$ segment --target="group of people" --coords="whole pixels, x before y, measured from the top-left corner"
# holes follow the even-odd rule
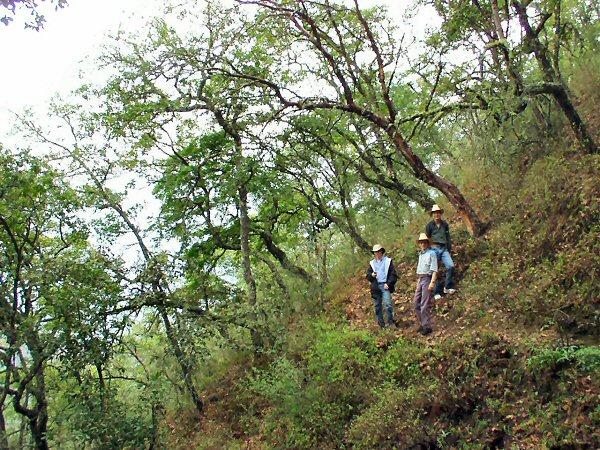
[[[419,327],[418,332],[426,336],[432,332],[432,308],[434,300],[439,300],[443,294],[449,295],[455,292],[453,277],[454,273],[454,265],[451,255],[451,242],[449,226],[447,222],[442,219],[443,209],[434,204],[431,210],[432,220],[425,226],[425,232],[418,235],[417,242],[420,250],[416,270],[417,280],[414,298],[414,306]],[[396,327],[391,295],[394,291],[397,278],[397,274],[392,259],[385,255],[385,249],[377,243],[372,249],[375,259],[371,260],[367,271],[367,279],[371,284],[371,294],[373,301],[377,320],[380,327],[385,327],[383,307],[387,316],[387,326]],[[438,276],[440,264],[444,265],[447,273],[443,284]]]

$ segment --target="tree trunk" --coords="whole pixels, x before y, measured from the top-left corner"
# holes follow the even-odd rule
[[[48,415],[46,394],[45,387],[45,379],[43,366],[43,362],[35,378],[37,382],[36,391],[34,397],[36,401],[35,416],[29,416],[30,428],[37,450],[46,450],[49,448],[47,438],[47,431]]]
[[[566,86],[561,84],[561,88],[555,92],[554,97],[565,115],[569,121],[571,127],[577,139],[586,152],[590,154],[594,154],[598,153],[598,148],[591,134],[588,129],[586,124],[580,116],[577,110],[573,104]]]
[[[250,233],[250,221],[248,211],[247,199],[248,195],[246,176],[244,169],[244,159],[241,142],[237,135],[235,139],[237,153],[235,162],[236,166],[236,174],[238,185],[238,202],[240,218],[240,244],[242,255],[242,262],[244,278],[247,288],[247,301],[251,308],[255,309],[257,301],[257,289],[251,266],[249,237]],[[262,340],[260,334],[256,328],[257,315],[253,311],[249,316],[254,323],[250,327],[253,345],[256,351],[262,347]]]
[[[40,414],[34,419],[30,419],[29,424],[33,439],[37,450],[48,450],[49,448],[46,435],[47,429],[47,423],[48,419],[46,411],[42,412],[40,410]]]
[[[164,308],[165,307],[159,307],[160,314],[164,324],[166,333],[174,353],[181,369],[185,385],[192,398],[194,404],[199,414],[203,413],[204,404],[200,396],[197,391],[192,379],[192,369],[187,362],[184,354],[175,335],[169,318]]]
[[[322,311],[326,310],[325,309],[325,288],[328,283],[327,258],[328,253],[327,252],[330,242],[331,235],[328,236],[327,242],[322,242],[323,237],[319,234],[316,241],[317,245],[317,258],[319,258],[320,284],[320,306]]]
[[[6,424],[2,409],[0,404],[0,450],[9,450],[8,442],[8,438],[6,432]]]
[[[352,238],[358,247],[368,253],[371,251],[371,246],[364,239],[359,233],[354,225],[349,219],[349,217],[347,217],[348,224],[346,228],[348,233]]]
[[[368,242],[365,241],[358,231],[358,227],[351,211],[348,205],[348,196],[345,188],[342,181],[340,179],[339,184],[340,182],[338,193],[345,217],[350,235],[354,239],[358,246],[367,252],[370,252],[371,248]]]
[[[282,291],[285,297],[284,302],[288,302],[291,297],[291,293],[281,274],[279,272],[276,266],[268,257],[261,258],[261,260],[267,265],[271,272],[273,276],[275,281],[279,287]]]
[[[313,283],[314,281],[313,277],[303,268],[291,262],[286,253],[274,242],[273,237],[269,232],[259,229],[257,231],[262,239],[268,252],[279,261],[280,264],[283,268],[300,277],[307,283]]]
[[[487,231],[489,224],[482,221],[474,210],[456,186],[433,172],[426,167],[418,156],[413,153],[409,145],[394,127],[388,127],[388,134],[392,140],[397,150],[407,161],[410,165],[416,177],[427,184],[435,188],[444,194],[457,211],[460,216],[464,221],[467,228],[471,235],[478,237],[482,235]]]

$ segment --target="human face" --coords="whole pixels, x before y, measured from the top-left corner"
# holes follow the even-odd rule
[[[437,211],[433,212],[433,217],[436,222],[437,222],[441,221],[442,213],[441,211]]]
[[[375,257],[377,260],[381,260],[383,256],[384,253],[383,250],[379,250],[379,251],[374,252]]]
[[[428,241],[419,241],[418,244],[421,251],[422,251],[426,250],[429,246],[429,245]]]

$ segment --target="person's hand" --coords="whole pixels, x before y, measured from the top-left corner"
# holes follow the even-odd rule
[[[435,285],[434,282],[432,282],[428,285],[428,289],[430,292],[434,290]]]
[[[387,283],[384,283],[384,288],[385,290],[389,290],[389,287]]]

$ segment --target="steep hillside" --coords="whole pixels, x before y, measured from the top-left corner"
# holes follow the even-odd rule
[[[600,214],[600,157],[553,155],[534,162],[515,185],[491,177],[483,190],[473,192],[493,224],[485,239],[470,239],[452,214],[459,291],[435,304],[435,332],[426,338],[417,333],[412,303],[415,252],[414,237],[427,217],[416,216],[389,252],[396,260],[399,278],[394,299],[399,328],[378,330],[364,273],[369,256],[355,271],[333,285],[325,313],[290,323],[285,344],[277,354],[254,359],[238,355],[226,364],[222,375],[206,386],[205,396],[212,401],[206,414],[200,421],[169,418],[173,438],[194,428],[197,448],[548,448],[600,448],[600,363],[599,330],[600,230],[597,219]],[[190,448],[188,439],[180,442],[179,448]]]

